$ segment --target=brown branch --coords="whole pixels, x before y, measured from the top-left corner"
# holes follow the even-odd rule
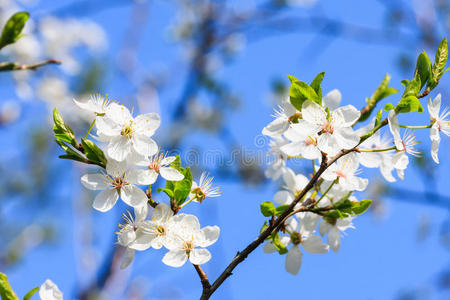
[[[40,67],[51,64],[61,64],[61,61],[54,59],[50,59],[48,60],[34,64],[28,64],[30,65],[24,64],[22,65],[18,63],[14,63],[10,62],[0,63],[0,72],[6,71],[27,70],[36,70]]]
[[[209,288],[204,286],[200,300],[208,300],[211,296],[232,273],[235,267],[246,259],[248,255],[252,252],[261,244],[265,241],[267,237],[274,232],[278,232],[282,227],[287,218],[291,215],[297,205],[302,199],[314,186],[326,169],[343,156],[356,151],[358,146],[371,135],[372,135],[382,127],[388,124],[388,120],[387,118],[366,135],[362,136],[358,145],[351,149],[343,149],[335,156],[328,161],[326,153],[322,153],[322,159],[320,167],[308,183],[301,192],[291,203],[285,211],[277,218],[271,222],[267,228],[251,243],[243,250],[237,253],[237,254],[230,263]],[[312,204],[311,201],[305,201],[301,206],[307,208]]]
[[[211,286],[206,273],[203,271],[200,265],[197,265],[193,264],[194,267],[198,274],[202,284],[203,290],[201,298],[202,297],[210,297],[206,295],[209,293]]]

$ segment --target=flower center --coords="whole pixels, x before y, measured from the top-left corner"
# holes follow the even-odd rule
[[[193,189],[192,188],[191,193],[193,193],[199,202],[201,202],[205,199],[207,195],[204,192],[201,187],[197,187]]]
[[[152,161],[148,167],[151,170],[153,170],[159,173],[160,169],[160,166],[158,162],[154,161],[153,162]]]
[[[342,178],[346,178],[346,176],[343,172],[339,171],[335,171],[335,172],[337,176]]]
[[[322,130],[327,133],[333,133],[334,131],[334,127],[330,119],[327,123],[322,125]]]
[[[300,233],[296,232],[292,233],[291,233],[290,237],[293,244],[295,245],[300,244],[302,240],[301,235]]]
[[[126,182],[123,177],[119,177],[115,178],[112,182],[112,186],[115,188],[113,189],[120,190],[126,183]]]
[[[159,224],[156,228],[158,236],[162,236],[166,234],[166,228],[164,226],[160,225]]]
[[[310,136],[309,135],[305,142],[306,145],[316,145],[316,140]]]
[[[186,251],[186,254],[189,255],[192,249],[193,251],[194,247],[194,244],[192,240],[190,241],[185,241],[183,246],[185,251]]]
[[[134,130],[132,126],[131,127],[132,123],[130,121],[130,124],[122,128],[121,133],[121,135],[126,137],[130,139],[131,139],[134,133]]]

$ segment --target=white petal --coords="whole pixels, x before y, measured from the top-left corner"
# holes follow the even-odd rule
[[[128,182],[139,185],[150,185],[154,183],[156,181],[158,174],[156,171],[147,169],[148,170],[137,169],[133,169],[128,172],[127,177],[126,177]]]
[[[294,141],[303,140],[307,137],[311,135],[313,135],[317,133],[321,130],[320,126],[316,124],[312,124],[304,119],[300,119],[297,123],[291,124],[291,129],[292,129],[289,133],[289,137],[285,132],[285,136],[289,139],[293,140]]]
[[[209,251],[206,249],[195,249],[191,250],[189,257],[190,262],[195,265],[199,265],[203,264],[207,262],[211,259],[211,255]]]
[[[347,105],[337,109],[341,114],[344,120],[343,127],[348,127],[353,125],[360,117],[360,111],[357,109],[352,105]]]
[[[219,236],[220,232],[220,228],[217,226],[205,226],[205,227],[201,229],[204,238],[200,241],[197,242],[198,246],[203,247],[207,247],[211,245],[216,242]]]
[[[161,167],[160,169],[160,173],[163,178],[170,181],[179,181],[183,179],[184,179],[184,175],[179,172],[179,171],[172,167]]]
[[[119,162],[124,161],[130,153],[131,151],[131,140],[128,138],[124,136],[117,136],[111,140],[107,147],[107,152],[108,156]]]
[[[282,175],[283,180],[290,191],[291,190],[295,190],[296,184],[295,178],[295,174],[291,169],[287,168],[286,168],[285,172]]]
[[[398,152],[392,157],[392,161],[393,165],[396,169],[400,169],[402,170],[406,169],[409,163],[409,159],[405,152]]]
[[[441,94],[439,94],[435,97],[434,101],[431,100],[431,96],[428,102],[428,109],[429,113],[432,118],[436,119],[439,117],[439,113],[441,104]]]
[[[136,186],[131,184],[128,184],[121,189],[120,196],[121,194],[121,199],[127,204],[133,207],[137,207],[142,206],[146,204],[148,200],[146,193],[143,190]]]
[[[129,125],[133,119],[131,114],[127,107],[123,106],[125,105],[120,105],[114,102],[109,105],[109,106],[106,112],[106,117],[110,119],[116,123],[122,125]]]
[[[302,262],[302,257],[303,255],[297,245],[294,245],[294,246],[290,248],[286,256],[285,267],[286,271],[293,275],[297,275],[300,269]]]
[[[289,122],[287,118],[286,118],[281,117],[274,120],[265,127],[263,128],[262,133],[263,135],[272,136],[279,135],[286,131],[289,127]]]
[[[127,169],[126,166],[126,162],[119,162],[112,159],[108,159],[108,161],[106,165],[106,169],[107,173],[113,177],[121,177],[125,174]]]
[[[389,113],[388,118],[388,122],[390,130],[394,138],[394,141],[396,148],[400,151],[404,150],[404,146],[401,139],[400,133],[400,129],[397,117],[395,110],[391,110]]]
[[[431,155],[435,163],[439,164],[438,151],[439,149],[440,139],[437,139],[432,141],[431,150]]]
[[[302,105],[302,115],[303,119],[314,125],[322,125],[326,123],[327,122],[325,109],[321,107],[321,106],[314,102],[310,100],[306,100]]]
[[[330,224],[324,220],[322,220],[319,225],[319,233],[323,236],[330,230],[332,226],[330,225],[332,224]]]
[[[295,156],[300,155],[300,153],[304,150],[305,146],[305,143],[302,141],[297,142],[289,143],[281,147],[280,150],[289,156]]]
[[[307,145],[306,148],[305,146],[300,154],[300,155],[307,159],[313,160],[321,158],[321,153],[317,146],[310,144],[312,145]]]
[[[146,218],[148,214],[148,209],[149,205],[146,203],[145,205],[137,207],[134,208],[135,219],[136,223],[138,223],[146,219]]]
[[[323,104],[331,110],[334,110],[338,108],[341,101],[342,96],[339,90],[335,89],[331,91],[323,98]]]
[[[105,190],[101,192],[96,196],[94,201],[93,204],[93,208],[99,211],[104,212],[108,211],[109,210],[114,206],[117,201],[119,196],[116,190],[114,189],[108,189],[110,190]]]
[[[136,238],[136,233],[132,227],[130,226],[126,226],[117,233],[118,242],[121,246],[125,246],[125,247],[132,243]]]
[[[183,214],[182,216],[181,214],[177,216],[181,216],[181,223],[186,226],[193,231],[199,231],[200,229],[200,224],[197,217],[193,215]]]
[[[158,147],[156,143],[153,139],[143,135],[139,134],[135,134],[132,139],[133,143],[133,149],[139,154],[146,157],[155,155],[158,151]]]
[[[264,244],[263,248],[263,252],[266,253],[273,253],[277,251],[276,247],[273,245],[272,241],[266,241]]]
[[[316,235],[312,235],[302,240],[302,245],[306,251],[312,254],[322,254],[328,252],[329,246],[323,243],[320,237]]]
[[[171,250],[163,257],[162,262],[167,265],[173,267],[181,267],[186,262],[188,258],[186,254],[185,250]]]
[[[289,204],[293,201],[294,198],[292,193],[288,191],[283,190],[276,192],[276,194],[274,196],[274,202],[280,205]]]
[[[103,135],[106,139],[104,140],[109,140],[110,138],[115,136],[119,136],[121,131],[121,127],[116,123],[112,120],[106,117],[102,117],[100,118],[96,118],[96,126],[98,135]]]
[[[360,154],[359,152],[360,163],[364,166],[368,168],[375,168],[379,167],[382,161],[382,158],[380,154],[375,152],[361,152]]]
[[[169,165],[176,160],[176,157],[174,156],[168,156],[161,160],[160,164],[161,166],[165,166]]]
[[[152,136],[159,127],[161,122],[161,120],[159,114],[155,113],[147,113],[149,114],[145,114],[137,116],[134,121],[133,125],[137,133],[148,137]]]
[[[134,250],[142,251],[146,250],[151,247],[153,241],[155,237],[155,235],[152,235],[144,233],[138,233],[137,237],[135,239],[129,246],[129,248],[136,249]]]
[[[42,300],[62,300],[63,298],[63,294],[59,289],[55,283],[54,283],[49,279],[48,279],[40,286],[39,291],[39,295],[41,299]]]
[[[328,244],[334,252],[338,253],[340,246],[340,233],[338,229],[334,226],[332,226],[332,228],[328,231],[327,240]]]
[[[337,154],[341,149],[339,146],[335,136],[329,133],[324,133],[319,136],[317,144],[318,148],[323,152],[329,154],[327,155],[333,156]]]
[[[441,139],[440,138],[440,135],[439,126],[438,122],[435,122],[430,129],[430,138],[432,141]]]
[[[97,173],[98,174],[86,174],[81,177],[81,181],[82,185],[88,189],[93,190],[103,190],[109,187],[110,185],[105,175]]]
[[[168,220],[172,215],[173,217],[173,212],[168,205],[164,203],[159,203],[153,211],[152,216],[152,218],[159,222]]]
[[[129,266],[131,262],[132,262],[134,258],[135,250],[133,249],[127,248],[123,258],[122,262],[120,266],[121,269],[124,269]]]
[[[337,137],[336,138],[338,144],[340,148],[345,149],[350,149],[354,147],[359,143],[360,139],[360,138],[357,134],[353,129],[349,127],[345,127],[345,128],[336,129],[333,135]]]

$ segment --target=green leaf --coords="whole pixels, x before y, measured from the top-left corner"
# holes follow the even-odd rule
[[[270,217],[274,215],[275,213],[275,208],[274,204],[270,201],[266,201],[262,203],[261,202],[260,207],[261,213],[266,217]]]
[[[35,287],[26,294],[23,300],[30,300],[33,295],[37,292],[39,291],[40,287]]]
[[[69,143],[75,147],[77,143],[74,132],[73,131],[64,121],[57,108],[56,107],[53,111],[53,116],[54,124],[53,129],[56,138]]]
[[[288,74],[287,76],[292,84],[293,82],[298,81],[298,79],[297,78],[293,76]]]
[[[341,210],[335,210],[325,213],[324,214],[325,217],[332,219],[337,219],[344,218],[348,217],[348,214],[340,211]]]
[[[290,206],[287,204],[283,205],[281,205],[275,208],[275,215],[278,216],[279,216]]]
[[[267,224],[267,220],[266,219],[263,225],[260,230],[260,234],[266,230],[268,226]],[[266,238],[266,240],[271,238],[270,237],[270,236]]]
[[[419,100],[416,96],[407,96],[406,98],[402,98],[395,109],[396,113],[405,113],[412,112],[416,111],[423,112],[424,110]]]
[[[85,152],[85,156],[90,160],[93,161],[98,162],[106,166],[107,161],[106,157],[101,149],[93,142],[89,140],[86,140],[82,138],[81,140],[83,148]]]
[[[26,23],[29,18],[29,12],[17,12],[9,18],[3,28],[1,37],[0,38],[0,49],[10,44],[14,43],[22,36],[21,33]]]
[[[273,235],[272,242],[275,247],[279,253],[280,254],[286,254],[288,252],[286,247],[285,245],[281,243],[278,232],[277,233]]]
[[[448,57],[448,49],[447,40],[445,37],[440,43],[436,52],[435,59],[434,63],[431,69],[431,76],[428,82],[427,87],[427,88],[434,89],[437,85],[444,72],[444,70]]]
[[[384,109],[385,111],[389,111],[395,108],[393,104],[392,103],[388,103],[384,106]]]
[[[315,91],[319,97],[321,100],[322,98],[322,93],[321,84],[323,80],[325,73],[326,72],[321,72],[314,78],[310,85]]]
[[[172,190],[168,188],[158,188],[157,191],[158,193],[162,192],[166,193],[166,194],[170,199],[174,198],[174,194]]]
[[[420,87],[422,88],[429,79],[431,75],[431,71],[432,67],[431,62],[425,51],[423,51],[418,57],[416,65],[415,74],[415,76],[419,75],[421,84]]]
[[[178,155],[175,160],[171,163],[171,167],[176,169],[185,176],[181,181],[166,181],[166,187],[163,189],[157,189],[162,191],[166,193],[169,197],[171,199],[175,200],[176,205],[180,205],[185,202],[186,198],[188,197],[192,187],[192,175],[189,167],[185,168],[181,167],[181,161]]]
[[[380,124],[383,112],[383,109],[380,109],[377,114],[376,117],[375,126],[378,126]],[[392,107],[393,109],[393,106],[391,103]]]
[[[406,87],[408,85],[409,81],[408,79],[405,79],[401,81],[401,84],[405,86]]]
[[[2,300],[18,300],[18,298],[12,289],[12,288],[9,283],[7,277],[4,273],[0,273],[0,295]]]
[[[310,86],[304,82],[297,80],[296,80],[291,83],[290,92],[290,101],[293,106],[298,110],[301,111],[303,102],[304,102],[309,99],[321,105],[322,101],[322,98],[320,98],[314,89]],[[291,77],[290,78],[292,81]]]
[[[421,86],[421,80],[419,76],[417,74],[407,85],[404,92],[402,96],[402,98],[405,98],[409,96],[413,96],[417,97],[419,92],[420,92]]]
[[[352,213],[358,215],[364,213],[371,205],[372,204],[372,200],[364,199],[366,200],[356,201],[352,202]]]

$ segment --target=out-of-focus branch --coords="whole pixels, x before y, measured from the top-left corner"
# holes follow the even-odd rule
[[[58,65],[62,63],[61,61],[54,59],[50,59],[48,60],[34,64],[21,64],[13,62],[8,62],[0,63],[0,72],[5,71],[28,70],[36,70],[41,67],[46,65],[53,64],[58,64]]]

